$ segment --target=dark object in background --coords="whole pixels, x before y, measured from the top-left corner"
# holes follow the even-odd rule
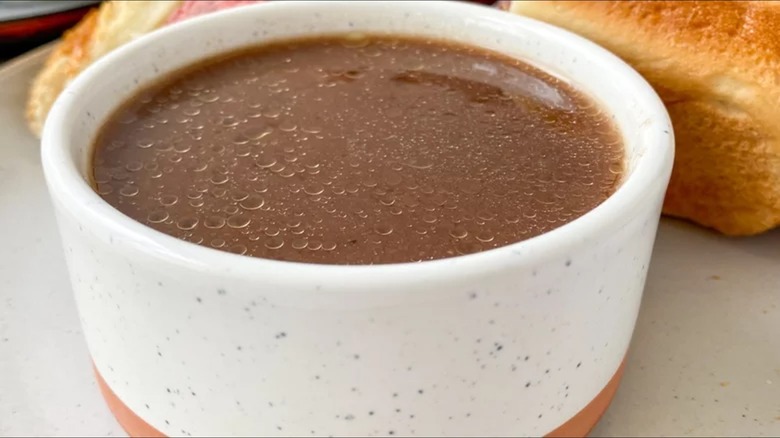
[[[63,32],[77,23],[99,1],[0,1],[0,61],[13,57],[44,43],[59,37]]]

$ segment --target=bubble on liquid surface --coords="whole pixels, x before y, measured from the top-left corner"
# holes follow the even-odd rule
[[[244,55],[232,72],[219,65],[188,72],[182,81],[146,92],[134,110],[120,110],[96,145],[93,180],[97,193],[121,211],[154,228],[189,241],[238,254],[317,263],[381,263],[426,260],[485,250],[549,231],[590,211],[618,186],[625,171],[622,142],[608,115],[562,82],[526,67],[454,46],[445,49],[418,41],[388,41],[357,34],[337,40],[322,39],[307,49],[318,53],[316,65],[283,49]]]
[[[486,243],[492,242],[494,239],[492,233],[485,231],[481,231],[477,233],[476,232],[475,238],[481,242]]]
[[[122,196],[127,197],[131,197],[135,196],[139,193],[139,189],[136,185],[126,184],[121,188],[119,192]]]
[[[270,127],[262,126],[254,126],[250,127],[243,131],[243,135],[247,137],[248,139],[253,140],[259,140],[271,134],[274,130]]]
[[[230,246],[228,249],[228,251],[236,254],[243,255],[247,253],[248,249],[246,245],[242,244],[237,244]]]
[[[250,217],[239,214],[234,215],[228,218],[227,223],[229,227],[237,229],[244,228],[249,225],[251,221]]]
[[[147,218],[148,221],[155,224],[165,222],[170,216],[166,210],[157,209],[150,212]]]
[[[206,228],[215,229],[219,229],[224,227],[226,220],[224,217],[217,215],[211,215],[204,218],[203,224]]]
[[[264,169],[268,169],[269,168],[273,170],[274,166],[277,164],[277,160],[273,157],[265,156],[261,156],[263,157],[259,157],[255,160],[255,164],[259,167]]]
[[[229,177],[230,176],[219,173],[215,173],[210,179],[211,184],[219,185],[224,184],[229,181]]]
[[[249,195],[246,199],[242,200],[240,204],[239,203],[240,207],[246,210],[256,210],[263,206],[265,202],[263,198],[259,195],[253,194],[254,195]]]
[[[324,189],[323,185],[315,182],[311,182],[313,183],[308,183],[304,185],[304,191],[306,194],[313,195],[318,195],[322,193],[323,193]]]
[[[282,238],[277,237],[273,237],[267,240],[266,239],[265,246],[266,248],[274,250],[279,249],[283,247],[285,242]]]
[[[468,230],[464,227],[460,225],[456,225],[452,227],[451,227],[449,231],[450,236],[451,236],[457,239],[461,239],[467,237],[469,233],[468,234]]]
[[[170,206],[175,205],[178,201],[179,199],[177,195],[163,195],[160,199],[160,203],[165,206]]]
[[[199,221],[198,217],[190,216],[186,216],[179,219],[176,223],[177,227],[182,230],[192,230],[198,225]]]
[[[135,172],[139,171],[143,168],[143,164],[139,161],[130,161],[125,165],[125,169],[131,172]]]
[[[393,226],[389,224],[385,223],[375,225],[374,230],[375,232],[380,235],[388,235],[392,233],[393,231]]]

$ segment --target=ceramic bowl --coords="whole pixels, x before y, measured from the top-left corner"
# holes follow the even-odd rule
[[[636,320],[673,157],[673,140],[668,115],[654,91],[635,71],[603,48],[564,30],[486,7],[455,2],[271,2],[198,17],[146,35],[105,56],[81,74],[58,98],[43,133],[43,162],[84,333],[101,386],[113,412],[131,435],[425,435],[583,435],[593,426],[607,406],[617,386]],[[143,86],[172,71],[220,53],[273,40],[347,32],[388,33],[442,38],[482,47],[525,60],[569,82],[599,102],[614,119],[625,139],[628,172],[620,188],[604,203],[573,222],[535,238],[480,253],[428,262],[366,266],[313,265],[252,258],[198,246],[164,235],[126,217],[95,194],[88,181],[90,151],[96,132],[112,111]]]

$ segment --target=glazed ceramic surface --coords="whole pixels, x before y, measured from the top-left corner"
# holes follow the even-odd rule
[[[279,2],[222,12],[170,26],[118,49],[89,68],[62,94],[45,126],[42,161],[57,217],[82,326],[96,368],[122,403],[155,428],[168,435],[536,435],[549,433],[579,412],[605,387],[623,361],[634,326],[673,156],[670,122],[657,96],[638,74],[600,47],[554,27],[480,6],[430,2],[362,3]],[[322,266],[257,259],[222,252],[180,241],[132,221],[101,200],[88,185],[90,145],[104,118],[143,84],[198,60],[230,50],[283,38],[345,32],[402,33],[461,41],[522,58],[570,82],[599,101],[614,118],[626,141],[629,171],[621,188],[601,206],[563,227],[533,239],[477,254],[423,263],[370,266]]]

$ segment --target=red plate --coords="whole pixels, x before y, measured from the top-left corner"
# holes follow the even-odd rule
[[[70,2],[38,1],[0,1],[0,60],[14,56],[42,43],[54,39],[67,29],[75,25],[98,1],[74,1]]]

